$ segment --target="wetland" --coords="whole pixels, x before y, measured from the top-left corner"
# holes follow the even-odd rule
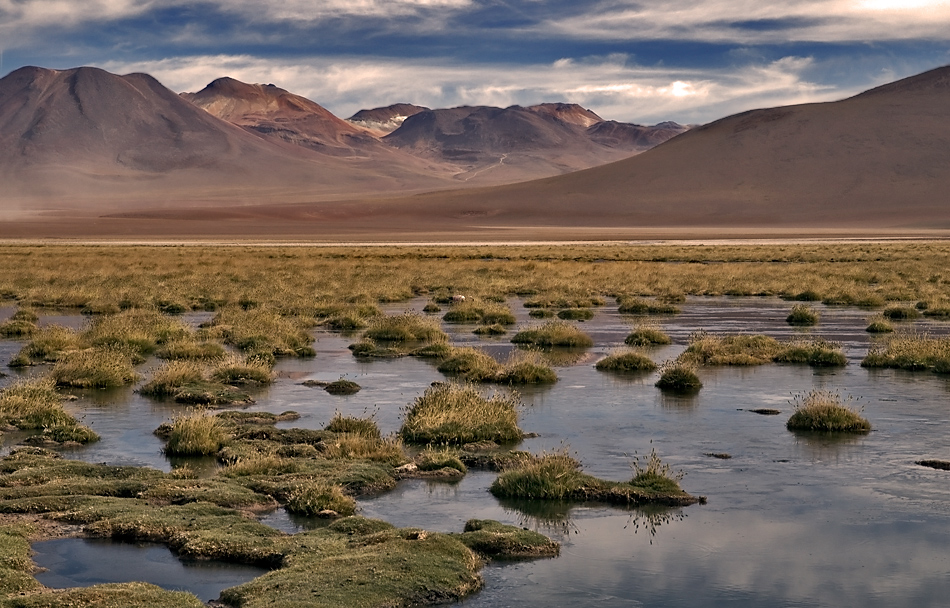
[[[6,606],[190,606],[217,599],[227,605],[403,605],[461,600],[465,606],[634,605],[668,606],[939,605],[950,592],[950,485],[945,468],[920,463],[947,462],[950,277],[943,278],[950,247],[942,243],[825,244],[821,245],[320,248],[0,246],[0,322],[9,324],[0,345],[3,367],[0,492],[1,600]],[[785,425],[809,395],[835,396],[870,424],[858,433],[789,430]],[[493,424],[478,424],[454,414],[423,432],[413,407],[427,396],[460,396],[499,405]],[[173,427],[191,417],[217,430],[212,447],[196,452],[168,450]],[[664,365],[688,363],[703,385],[689,392],[654,387]],[[116,559],[108,551],[149,553],[120,580],[106,579],[87,564]],[[189,369],[162,394],[141,390],[169,365]],[[570,327],[570,341],[512,341],[520,333]],[[789,324],[787,318],[801,301],[817,316],[815,325]],[[44,419],[25,413],[26,388],[45,399]],[[894,333],[868,332],[868,322],[899,308],[885,316]],[[570,487],[546,485],[531,475],[550,470]],[[638,364],[595,367],[601,361],[633,354]],[[499,371],[527,361],[533,372],[499,376]],[[330,393],[322,387],[343,380],[360,390]]]

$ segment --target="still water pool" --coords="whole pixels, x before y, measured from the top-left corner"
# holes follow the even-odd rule
[[[746,368],[701,368],[704,389],[692,397],[668,397],[653,387],[656,375],[618,376],[596,372],[592,363],[621,344],[635,321],[604,308],[581,327],[595,339],[596,347],[557,358],[557,385],[522,390],[521,427],[539,435],[521,446],[530,451],[569,449],[592,475],[619,480],[631,477],[633,460],[656,450],[663,460],[685,474],[681,484],[690,493],[708,497],[708,504],[669,510],[623,509],[595,504],[534,504],[501,502],[486,491],[496,475],[474,471],[456,484],[409,480],[386,494],[360,500],[363,515],[439,531],[459,531],[469,518],[490,518],[543,531],[563,544],[560,558],[485,568],[486,588],[463,603],[468,607],[633,606],[946,606],[950,597],[950,474],[915,465],[922,458],[950,459],[950,379],[933,374],[866,370],[859,366],[872,338],[864,331],[870,311],[815,306],[822,314],[820,325],[803,333],[784,324],[790,303],[764,298],[690,298],[680,315],[655,320],[675,344],[647,351],[658,362],[677,356],[693,331],[763,333],[782,339],[805,333],[842,342],[850,365],[833,371],[781,365]],[[345,415],[374,415],[384,433],[398,430],[403,408],[434,381],[446,379],[429,362],[412,359],[359,362],[345,347],[356,339],[327,333],[318,335],[315,359],[280,361],[278,382],[256,394],[250,410],[299,411],[301,419],[281,426],[323,427],[337,410]],[[184,409],[175,404],[152,401],[128,390],[83,393],[68,406],[103,437],[101,443],[68,452],[68,457],[92,461],[171,468],[151,430]],[[839,438],[794,434],[785,429],[791,397],[818,387],[852,397],[876,430],[865,436]],[[501,359],[512,349],[506,339],[481,339],[471,334],[473,325],[446,326],[456,345],[481,345]],[[334,380],[344,375],[364,388],[353,396],[340,397],[300,385],[305,379]],[[318,524],[278,511],[263,520],[290,533]],[[948,325],[924,320],[912,326],[936,334],[948,334]],[[389,313],[422,308],[425,300],[392,306]],[[520,302],[511,303],[521,326],[531,322]],[[768,417],[749,411],[756,408],[778,408],[782,414]],[[0,356],[12,356],[16,349],[1,341]],[[706,455],[729,454],[728,460]]]

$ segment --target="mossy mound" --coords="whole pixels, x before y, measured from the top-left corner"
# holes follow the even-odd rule
[[[329,383],[324,387],[323,387],[326,392],[332,395],[350,395],[355,394],[360,391],[362,387],[358,383],[344,379],[340,379]]]
[[[648,480],[641,479],[636,485],[632,482],[617,482],[602,480],[582,472],[579,463],[571,457],[561,452],[525,459],[512,468],[505,471],[497,478],[490,488],[492,494],[500,498],[510,498],[540,500],[583,501],[598,501],[616,504],[633,505],[649,504],[686,505],[705,501],[699,497],[694,497],[679,489],[678,482],[673,478],[673,484],[664,484],[662,489],[657,489],[657,482],[652,477]]]
[[[522,528],[503,524],[493,520],[470,519],[466,522],[463,533],[453,535],[465,545],[480,555],[497,560],[536,559],[546,557],[556,557],[560,551],[560,544],[536,532]]]
[[[657,364],[644,354],[636,351],[630,351],[628,352],[614,353],[597,362],[595,368],[600,371],[625,372],[652,371],[657,368]]]

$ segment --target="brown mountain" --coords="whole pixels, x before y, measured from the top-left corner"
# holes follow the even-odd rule
[[[278,139],[323,153],[337,156],[365,155],[365,148],[379,148],[379,140],[365,131],[337,117],[315,102],[270,84],[247,84],[229,77],[216,79],[198,93],[183,93],[182,97],[220,119],[242,127],[253,133]]]
[[[359,111],[348,119],[347,122],[377,133],[381,136],[388,134],[397,129],[408,117],[423,111],[429,110],[429,108],[406,103],[396,103],[389,106]]]
[[[527,107],[515,106],[504,108],[480,106],[422,111],[406,118],[399,128],[385,137],[384,142],[437,162],[453,163],[459,167],[458,178],[465,180],[508,182],[523,181],[539,177],[562,174],[624,158],[647,147],[626,137],[594,138],[588,132],[604,121],[598,115],[575,104],[549,103]],[[663,128],[655,137],[660,139],[671,130]]]
[[[950,67],[943,67],[839,101],[755,110],[734,115],[691,130],[633,158],[582,171],[527,183],[413,197],[412,201],[391,200],[385,208],[386,214],[424,217],[430,225],[460,230],[464,226],[497,226],[626,227],[634,231],[649,227],[700,228],[735,227],[821,231],[827,229],[950,229]]]
[[[58,71],[27,66],[0,79],[0,177],[4,186],[0,194],[0,210],[8,215],[16,209],[69,208],[91,210],[109,208],[133,209],[147,207],[327,199],[364,194],[445,187],[446,183],[436,172],[418,167],[330,157],[279,141],[267,141],[203,111],[144,74],[115,75],[92,67]],[[355,128],[339,120],[347,130]]]

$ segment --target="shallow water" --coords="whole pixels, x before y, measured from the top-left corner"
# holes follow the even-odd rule
[[[666,396],[653,386],[656,374],[617,376],[595,371],[593,362],[621,344],[638,319],[617,315],[615,306],[598,309],[595,318],[580,325],[598,344],[570,365],[557,366],[557,385],[522,389],[522,429],[539,434],[522,445],[530,451],[570,449],[593,475],[617,480],[631,478],[633,460],[655,448],[664,461],[687,474],[681,483],[688,492],[708,497],[708,504],[666,511],[629,510],[599,505],[536,505],[499,502],[486,491],[496,475],[475,471],[456,484],[410,480],[385,495],[360,500],[364,515],[439,531],[460,531],[468,518],[491,518],[540,530],[564,543],[560,558],[485,568],[486,588],[464,604],[477,607],[575,605],[629,606],[842,606],[945,605],[950,588],[950,474],[914,465],[921,458],[949,459],[950,379],[935,374],[863,369],[859,365],[872,339],[864,330],[871,312],[854,308],[813,306],[822,313],[821,325],[803,332],[783,322],[792,304],[771,298],[690,298],[679,315],[652,320],[672,337],[675,344],[647,351],[656,362],[677,356],[692,331],[763,333],[783,339],[806,333],[843,342],[850,363],[846,368],[827,370],[778,365],[743,368],[701,368],[704,389],[692,397]],[[374,415],[384,433],[398,430],[402,409],[442,375],[428,362],[410,358],[360,362],[345,348],[356,338],[320,333],[314,358],[280,360],[278,382],[256,394],[252,410],[297,410],[303,418],[280,425],[322,428],[337,410],[346,415]],[[129,389],[85,393],[69,406],[104,437],[101,443],[69,452],[69,456],[90,461],[170,467],[151,431],[185,407],[142,398]],[[794,434],[785,429],[792,397],[817,387],[851,396],[876,429],[869,435],[840,439]],[[507,337],[484,340],[472,334],[473,325],[448,325],[453,343],[488,346],[499,359],[512,349]],[[364,387],[358,394],[342,397],[298,384],[306,379],[335,380],[343,375]],[[291,532],[320,524],[278,511],[264,518],[267,523]],[[907,326],[946,335],[950,324],[921,319]],[[387,306],[388,313],[422,309],[427,300]],[[519,302],[512,302],[520,326],[533,323]],[[782,410],[779,416],[762,416],[748,410],[765,407]],[[18,350],[0,341],[0,356]],[[714,459],[705,453],[729,453],[731,459]]]
[[[51,588],[85,587],[98,584],[137,581],[147,582],[172,591],[189,591],[205,602],[217,599],[223,589],[242,584],[264,574],[266,570],[255,567],[217,562],[178,560],[165,545],[142,543],[121,543],[97,539],[67,538],[39,542],[32,545],[34,563],[48,570],[35,575],[41,584]]]

